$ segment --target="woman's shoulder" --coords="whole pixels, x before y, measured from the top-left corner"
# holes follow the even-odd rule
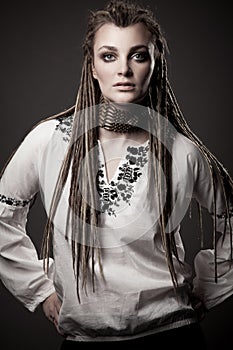
[[[56,125],[55,129],[61,133],[62,133],[62,137],[64,141],[69,141],[71,136],[72,129],[74,118],[74,113],[71,113],[73,114],[62,116],[58,116],[60,117],[56,118]]]
[[[182,155],[185,156],[190,157],[199,158],[200,156],[201,155],[199,146],[193,141],[186,136],[178,132],[177,132],[174,138],[173,147],[173,155],[182,156]]]
[[[70,137],[73,123],[73,114],[69,115],[62,115],[57,117],[53,117],[41,120],[35,125],[34,126],[29,133],[28,132],[27,138],[32,140],[35,142],[38,140],[40,144],[48,142],[53,137],[55,132],[56,132],[60,133],[64,141],[68,141]]]

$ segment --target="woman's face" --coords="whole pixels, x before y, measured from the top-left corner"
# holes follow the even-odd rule
[[[143,23],[139,23],[123,28],[117,26],[113,24],[108,23],[99,28],[96,33],[94,43],[93,78],[97,79],[102,93],[104,97],[113,102],[122,103],[137,103],[144,97],[147,92],[154,66],[154,46],[151,40],[151,34],[144,25]]]

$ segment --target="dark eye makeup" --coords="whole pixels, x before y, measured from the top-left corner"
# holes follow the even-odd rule
[[[137,62],[143,62],[147,61],[150,57],[148,51],[141,51],[137,52],[131,52],[129,55],[129,59],[132,59]],[[107,52],[103,52],[102,54],[101,52],[100,58],[106,62],[111,62],[115,61],[117,57],[116,53]]]

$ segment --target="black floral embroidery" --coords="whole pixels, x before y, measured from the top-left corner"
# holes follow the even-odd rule
[[[18,207],[24,207],[29,204],[30,200],[22,200],[24,201],[18,200],[16,199],[11,197],[7,197],[4,195],[0,194],[0,202],[11,206]]]
[[[71,135],[73,123],[74,115],[69,115],[71,116],[65,116],[67,117],[62,116],[57,118],[57,119],[59,122],[56,126],[56,130],[60,130],[63,134],[63,139],[65,142],[69,142]]]
[[[116,216],[116,208],[120,206],[120,202],[124,202],[130,205],[130,201],[133,195],[134,191],[134,186],[142,174],[142,169],[148,161],[147,153],[148,153],[149,146],[142,146],[138,147],[128,147],[127,149],[128,153],[126,155],[126,162],[122,164],[119,168],[119,173],[116,181],[111,181],[108,185],[104,179],[104,164],[100,164],[98,173],[97,174],[97,188],[100,198],[100,204],[101,212],[104,213],[104,212],[111,216],[113,215]]]
[[[136,164],[136,166],[142,167],[146,164],[148,160],[147,159],[148,146],[132,147],[129,146],[127,149],[129,153],[128,155],[127,153],[126,159],[129,160],[129,164]]]
[[[122,180],[127,181],[130,183],[132,183],[136,182],[138,178],[142,175],[141,170],[139,167],[135,167],[135,168],[132,167],[133,163],[127,164],[128,163],[122,165],[122,167],[119,167],[120,172],[121,171],[118,176],[118,180]]]

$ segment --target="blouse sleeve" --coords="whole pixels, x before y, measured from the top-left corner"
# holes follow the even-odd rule
[[[27,308],[33,312],[39,304],[55,291],[52,279],[52,272],[53,260],[50,261],[50,273],[46,275],[43,268],[42,260],[39,259],[35,246],[26,231],[27,217],[31,201],[39,189],[38,168],[38,164],[45,148],[54,130],[55,120],[51,120],[42,123],[37,126],[27,135],[14,154],[7,166],[0,181],[0,277],[3,283],[10,292]]]
[[[199,251],[194,260],[195,276],[193,283],[194,283],[194,293],[202,299],[207,309],[209,309],[217,305],[233,294],[233,267],[231,257],[231,235],[229,222],[225,221],[226,213],[226,209],[224,195],[220,177],[214,169],[213,169],[216,186],[216,231],[220,234],[216,246],[216,264],[215,261],[215,254],[214,249],[204,249]],[[212,216],[214,215],[213,197],[214,198],[213,184],[208,164],[202,155],[197,151],[195,154],[195,161],[191,159],[195,176],[194,191],[194,197],[201,206],[207,209]],[[229,204],[232,212],[232,198]],[[230,219],[230,223],[233,228],[233,222],[231,217]],[[217,281],[215,278],[216,271],[215,268],[217,268]],[[224,231],[226,232],[224,237]]]

